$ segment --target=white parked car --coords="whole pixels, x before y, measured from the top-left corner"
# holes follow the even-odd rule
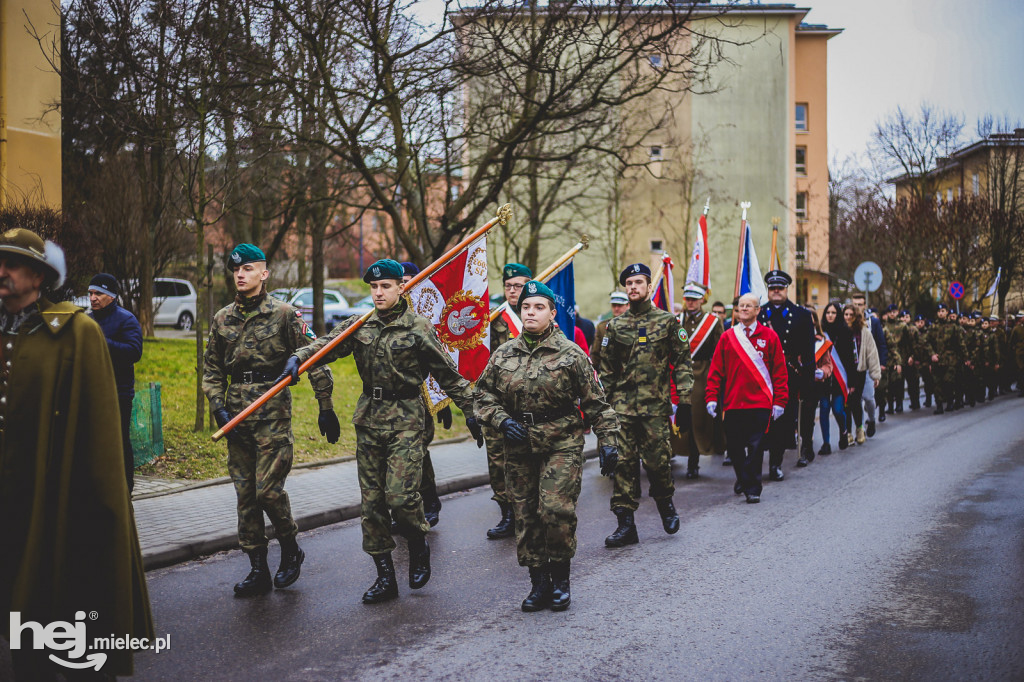
[[[331,328],[351,315],[348,302],[340,292],[332,289],[323,289],[324,305],[324,320],[327,328]],[[305,287],[296,290],[289,303],[301,311],[303,318],[308,324],[312,324],[313,318],[313,288]]]
[[[171,325],[186,331],[192,328],[196,318],[197,304],[197,293],[192,283],[185,279],[162,278],[155,278],[153,287],[154,325]]]

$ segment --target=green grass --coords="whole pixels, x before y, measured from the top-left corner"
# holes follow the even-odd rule
[[[212,442],[207,402],[203,403],[205,429],[197,434],[194,430],[196,405],[196,350],[194,341],[170,339],[145,339],[143,357],[136,367],[136,380],[141,387],[153,381],[161,384],[162,417],[165,454],[137,470],[138,474],[178,479],[205,480],[227,475],[226,464],[227,450],[225,441]],[[294,463],[319,462],[355,454],[355,430],[351,423],[351,417],[362,386],[352,358],[347,357],[330,365],[334,378],[333,402],[342,427],[340,441],[332,446],[320,435],[317,423],[319,408],[308,380],[304,379],[292,389],[293,407]],[[438,428],[436,437],[440,439],[467,433],[461,413],[453,407],[456,416],[451,432]]]

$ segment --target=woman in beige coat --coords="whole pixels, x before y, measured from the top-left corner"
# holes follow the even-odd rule
[[[850,373],[850,388],[847,413],[848,429],[852,430],[853,425],[856,425],[855,443],[859,445],[864,443],[866,438],[863,428],[863,390],[868,377],[877,386],[881,377],[881,369],[879,361],[877,347],[871,334],[870,326],[866,324],[862,313],[854,305],[845,305],[843,312],[844,320],[853,332],[856,370]],[[872,409],[869,413],[873,414],[873,405],[868,406]]]

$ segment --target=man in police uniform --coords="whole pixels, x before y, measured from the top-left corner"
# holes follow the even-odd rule
[[[788,288],[792,283],[792,277],[782,270],[771,270],[765,276],[769,302],[761,310],[756,321],[773,329],[782,343],[787,366],[789,395],[783,416],[771,422],[767,436],[762,441],[762,446],[769,451],[769,480],[781,481],[785,478],[781,467],[786,449],[794,445],[800,403],[814,380],[815,364],[814,346],[815,342],[813,320],[807,310],[788,301]],[[801,456],[809,460],[814,458],[812,442],[801,443]]]
[[[601,342],[600,373],[609,403],[618,415],[621,426],[621,454],[615,470],[611,508],[618,521],[618,528],[604,541],[607,547],[620,547],[639,542],[633,513],[639,506],[641,459],[650,481],[650,496],[655,499],[665,532],[673,534],[679,530],[679,519],[673,503],[674,485],[671,466],[670,426],[671,404],[669,378],[674,379],[679,399],[676,424],[681,431],[690,430],[690,399],[693,381],[688,338],[674,315],[651,305],[651,272],[648,266],[637,262],[623,270],[618,279],[629,299],[629,311],[611,321]]]
[[[610,304],[612,313],[612,317],[599,322],[596,328],[594,343],[590,349],[590,358],[595,369],[599,367],[600,355],[602,341],[606,333],[607,326],[611,320],[623,314],[628,308],[629,300],[625,293],[616,291],[610,295]]]
[[[486,444],[489,478],[492,491],[492,499],[497,502],[501,511],[501,517],[497,525],[488,530],[486,534],[489,539],[500,539],[514,536],[515,530],[513,504],[506,485],[504,445],[503,435],[485,423],[483,429]],[[502,268],[503,286],[505,298],[511,308],[516,312],[523,286],[533,278],[532,271],[524,265],[517,263],[508,263]],[[503,344],[512,338],[507,325],[499,316],[490,325],[490,350],[492,354]]]
[[[391,553],[396,546],[391,530],[391,520],[396,521],[409,547],[409,587],[416,590],[425,586],[431,576],[430,555],[425,533],[429,530],[420,493],[423,456],[423,431],[430,418],[420,389],[429,374],[466,415],[466,424],[481,448],[484,437],[473,415],[472,394],[469,382],[461,376],[440,341],[431,322],[415,313],[403,295],[403,266],[394,260],[382,259],[369,266],[363,278],[370,285],[375,311],[367,322],[325,354],[318,362],[319,366],[352,354],[363,385],[352,420],[357,436],[356,456],[361,495],[363,550],[374,559],[378,578],[361,599],[369,605],[398,597],[398,587]],[[288,376],[297,382],[299,366],[354,323],[357,318],[349,318],[319,340],[297,351],[288,360],[281,378]]]
[[[690,403],[699,407],[691,412],[692,425],[687,434],[687,479],[699,478],[699,459],[701,452],[708,454],[725,451],[724,436],[721,427],[721,421],[710,416],[705,409],[700,409],[705,403],[705,391],[708,372],[715,347],[724,332],[720,318],[716,314],[704,312],[702,308],[706,301],[706,291],[701,285],[691,282],[683,287],[684,311],[681,317],[681,325],[689,339],[692,362],[693,387]],[[676,411],[689,408],[681,404]]]
[[[227,259],[237,290],[235,301],[215,314],[204,359],[203,390],[220,427],[272,387],[290,354],[316,338],[293,307],[266,294],[266,283],[269,273],[264,252],[252,244],[238,244]],[[251,596],[271,591],[271,581],[267,558],[264,513],[270,518],[281,547],[281,563],[272,583],[281,589],[297,581],[305,555],[296,542],[297,529],[284,485],[292,464],[294,439],[291,428],[291,394],[287,389],[279,393],[228,434],[228,469],[236,491],[239,544],[249,557],[252,569],[246,578],[233,587],[237,596]],[[331,444],[340,438],[340,425],[332,404],[333,377],[327,367],[309,373],[320,408],[319,428]]]

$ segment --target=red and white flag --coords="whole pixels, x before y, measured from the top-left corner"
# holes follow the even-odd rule
[[[522,332],[523,325],[520,318],[506,300],[497,308],[498,316],[506,325],[509,331],[510,338],[517,338]]]
[[[710,288],[709,264],[707,248],[707,226],[706,215],[700,216],[697,234],[685,283],[693,282],[699,284],[706,289]]]
[[[829,345],[829,357],[834,368],[833,377],[839,386],[844,399],[844,404],[848,401],[849,391],[849,386],[847,372],[834,345],[826,333],[825,338]]]
[[[452,358],[461,375],[470,381],[476,381],[489,359],[489,305],[487,267],[486,238],[481,237],[408,293],[413,310],[433,323],[441,344]],[[450,400],[431,375],[427,377],[425,388],[433,411],[442,408]]]

